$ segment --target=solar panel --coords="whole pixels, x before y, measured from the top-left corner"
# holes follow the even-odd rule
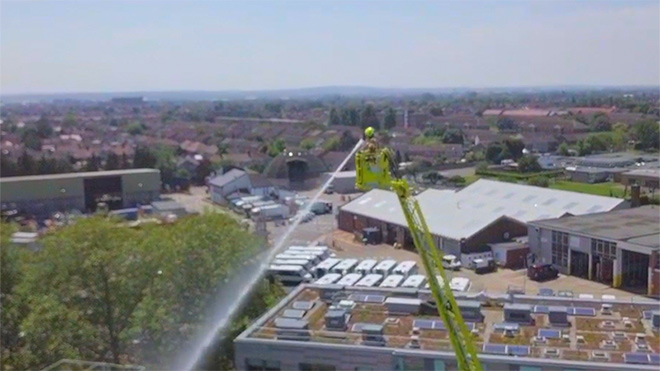
[[[660,354],[650,354],[648,355],[650,363],[656,365],[660,365]]]
[[[305,311],[304,310],[290,309],[286,309],[283,313],[282,317],[299,319],[304,317],[305,313]]]
[[[483,353],[500,354],[507,354],[506,349],[506,345],[502,344],[491,344],[487,343],[483,345]]]
[[[528,346],[512,345],[508,345],[507,348],[507,354],[509,354],[519,356],[525,356],[530,354],[530,347]]]
[[[561,332],[560,330],[550,329],[539,329],[538,332],[538,336],[540,337],[544,337],[550,339],[560,339],[561,337]]]
[[[594,316],[596,315],[596,311],[594,308],[590,308],[576,307],[578,308],[574,308],[574,315],[579,316]]]
[[[647,320],[653,319],[652,318],[652,311],[643,311],[643,318]]]
[[[434,322],[433,327],[434,330],[445,330],[447,329],[443,321],[432,321]]]
[[[367,295],[361,294],[352,294],[349,296],[349,300],[351,300],[357,302],[365,302]]]
[[[413,327],[416,327],[420,329],[433,329],[434,323],[436,321],[431,320],[417,319],[418,320],[414,320]]]
[[[648,354],[644,353],[625,353],[624,356],[625,363],[638,364],[648,364],[649,362],[649,358]]]
[[[297,301],[293,303],[293,309],[304,310],[309,310],[313,308],[314,304],[314,302],[308,301]]]
[[[548,314],[549,312],[549,306],[537,305],[536,304],[533,308],[533,312],[535,313]]]
[[[364,302],[371,303],[383,303],[385,300],[385,296],[379,295],[367,295],[364,301]]]

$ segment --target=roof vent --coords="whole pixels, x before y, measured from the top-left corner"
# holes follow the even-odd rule
[[[420,341],[419,340],[419,336],[415,335],[413,335],[412,337],[411,335],[410,341],[408,345],[408,348],[415,349],[420,349],[421,347]]]
[[[613,321],[603,321],[601,324],[602,328],[607,329],[614,329],[615,327],[615,325]]]
[[[615,341],[613,340],[603,340],[601,343],[601,347],[602,349],[611,350],[616,350],[618,347]]]
[[[606,352],[599,350],[594,350],[591,355],[591,359],[595,361],[608,361],[609,359],[609,354]]]
[[[649,347],[646,343],[640,343],[638,344],[637,345],[637,352],[642,352],[644,353],[651,352],[651,350]]]
[[[544,356],[547,358],[558,358],[560,357],[560,353],[559,349],[553,348],[546,348],[544,351]]]
[[[604,315],[612,315],[612,305],[610,304],[603,304],[601,308],[601,314]]]
[[[577,344],[586,344],[586,340],[585,340],[584,336],[580,335],[578,335],[577,334],[576,339]]]

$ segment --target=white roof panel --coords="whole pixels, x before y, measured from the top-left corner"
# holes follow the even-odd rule
[[[469,237],[504,216],[517,220],[524,223],[534,220],[559,217],[569,212],[574,215],[580,215],[611,210],[625,201],[621,199],[517,184],[481,179],[460,191],[440,190],[429,189],[416,196],[419,202],[430,230],[433,234],[458,240]],[[393,192],[381,190],[373,190],[341,208],[342,210],[380,220],[393,224],[405,226],[406,222],[397,198]],[[392,210],[384,214],[383,209]]]

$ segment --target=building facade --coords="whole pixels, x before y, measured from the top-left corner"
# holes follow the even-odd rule
[[[117,209],[134,207],[138,204],[147,204],[159,197],[161,185],[160,171],[155,169],[131,169],[107,171],[31,176],[0,178],[0,199],[3,209],[15,209],[25,213],[43,216],[58,211],[78,210],[82,212],[94,211],[99,202],[104,202],[112,209]]]
[[[659,210],[655,205],[584,216],[576,216],[554,219],[534,221],[529,223],[528,238],[531,252],[538,262],[551,263],[557,266],[560,272],[608,284],[614,287],[624,287],[636,290],[641,290],[644,294],[656,296],[660,295],[660,260],[658,255],[660,248],[660,225]]]

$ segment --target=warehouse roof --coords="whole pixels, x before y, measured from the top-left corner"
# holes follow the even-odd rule
[[[559,217],[569,213],[573,215],[581,215],[611,210],[626,201],[620,199],[503,182],[481,179],[458,192],[443,190],[428,189],[417,196],[431,233],[458,240],[469,237],[501,218],[505,217],[526,223],[533,220]],[[406,226],[406,221],[396,196],[393,192],[381,190],[373,190],[344,206],[342,210],[399,225]]]
[[[85,172],[56,174],[23,176],[11,177],[6,177],[0,178],[0,183],[5,183],[27,181],[37,181],[61,179],[88,178],[112,176],[119,176],[133,174],[160,173],[160,170],[154,169],[143,168],[141,169],[111,170],[107,171]]]
[[[565,231],[575,234],[582,234],[597,238],[612,240],[623,241],[655,249],[660,249],[660,208],[650,205],[637,208],[613,211],[587,215],[535,221],[532,225]]]
[[[218,187],[222,187],[228,184],[236,179],[241,177],[247,173],[243,170],[237,169],[231,169],[231,170],[221,175],[217,176],[209,181],[209,184]]]

